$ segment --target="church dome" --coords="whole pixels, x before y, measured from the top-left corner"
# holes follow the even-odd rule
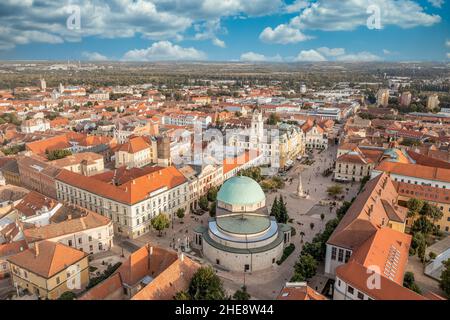
[[[227,204],[235,206],[238,205],[244,205],[244,206],[257,204],[265,201],[265,195],[259,184],[251,178],[243,176],[239,176],[228,179],[223,185],[218,193],[217,198],[218,201]]]

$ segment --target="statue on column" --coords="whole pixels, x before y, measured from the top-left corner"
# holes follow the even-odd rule
[[[301,173],[299,173],[299,180],[297,190],[297,196],[303,198],[308,198],[308,195],[303,191],[302,180]]]

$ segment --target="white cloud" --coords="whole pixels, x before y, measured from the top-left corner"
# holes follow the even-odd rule
[[[334,57],[344,55],[345,53],[345,49],[343,48],[335,48],[321,47],[316,50],[326,56]]]
[[[309,62],[320,62],[327,61],[327,59],[317,51],[312,49],[310,50],[305,50],[301,51],[298,55],[294,60],[294,61]]]
[[[221,26],[220,19],[215,19],[217,20],[212,20],[204,22],[200,24],[195,25],[194,28],[197,32],[194,37],[194,40],[211,40],[214,45],[223,48],[227,47],[226,46],[225,42],[217,37],[217,34],[223,34],[227,33],[227,30]]]
[[[91,61],[105,61],[109,60],[108,57],[97,52],[89,52],[85,51],[80,55],[85,59]]]
[[[441,8],[445,1],[443,0],[428,0],[429,3],[433,6],[437,8]]]
[[[334,31],[353,30],[359,27],[366,27],[368,17],[367,8],[371,5],[377,5],[381,10],[381,24],[383,27],[391,25],[403,28],[410,28],[420,26],[430,26],[440,22],[441,20],[440,16],[433,14],[427,14],[422,6],[411,0],[351,0],[331,1],[319,0],[308,7],[298,16],[292,19],[290,24],[302,29],[314,29],[328,31]]]
[[[283,61],[283,58],[279,55],[274,56],[272,57],[268,57],[262,54],[257,53],[253,52],[247,52],[240,55],[240,61],[249,62],[279,62]]]
[[[212,43],[216,46],[223,48],[227,47],[226,46],[226,45],[224,41],[219,39],[220,38],[214,38],[212,41]]]
[[[175,45],[168,41],[160,41],[152,44],[149,48],[145,49],[136,49],[126,52],[122,60],[131,61],[156,61],[177,60],[181,61],[196,60],[203,60],[207,57],[205,53],[194,48],[184,48],[180,46]]]
[[[306,8],[308,5],[308,1],[304,0],[295,0],[292,4],[288,5],[286,5],[285,10],[287,13],[291,13],[298,12],[302,9]]]
[[[349,31],[354,30],[360,27],[366,27],[369,16],[366,9],[371,5],[377,5],[381,10],[381,27],[396,26],[403,28],[411,28],[419,26],[431,26],[440,22],[441,18],[439,15],[426,13],[421,5],[414,1],[410,0],[318,0],[314,2],[309,2],[306,8],[301,9],[299,15],[291,19],[286,23],[281,24],[274,28],[268,27],[264,29],[260,36],[261,40],[268,42],[285,44],[303,41],[310,38],[304,34],[306,30],[337,31]],[[290,35],[297,35],[297,40],[289,40]]]
[[[304,35],[299,29],[296,29],[284,24],[280,24],[274,29],[268,27],[263,30],[259,37],[263,41],[267,43],[288,44],[301,42],[312,38]]]
[[[191,28],[197,23],[208,23],[212,24],[226,17],[245,17],[271,14],[280,10],[283,6],[283,0],[229,0],[225,1],[209,0],[192,0],[188,1],[176,0],[94,0],[85,0],[69,1],[72,5],[66,5],[60,1],[42,0],[38,1],[26,0],[22,1],[12,0],[1,0],[0,5],[0,30],[8,29],[4,32],[0,32],[0,49],[13,48],[17,45],[35,42],[58,43],[65,41],[79,41],[85,37],[116,38],[123,38],[136,36],[156,41],[163,40],[178,40]],[[66,25],[66,21],[73,12],[70,9],[77,5],[80,9],[81,26],[80,30],[69,30]],[[224,42],[213,31],[208,37],[215,45],[224,46]],[[39,32],[43,36],[36,36]]]
[[[447,53],[447,58],[450,59],[450,53]]]
[[[383,60],[378,56],[369,52],[364,51],[357,53],[353,54],[349,54],[337,57],[336,59],[337,61],[350,62],[369,62]]]
[[[390,50],[384,49],[383,48],[383,53],[386,55],[390,55],[392,52]]]
[[[450,40],[447,40],[446,42],[446,46],[449,47],[450,47]]]

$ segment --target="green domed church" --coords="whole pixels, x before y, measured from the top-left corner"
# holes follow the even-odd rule
[[[275,264],[281,257],[285,246],[289,245],[291,236],[291,228],[286,225],[277,223],[274,217],[270,216],[267,209],[265,194],[257,182],[250,178],[243,176],[238,176],[229,179],[223,184],[218,193],[217,198],[216,217],[209,219],[207,227],[203,226],[195,228],[194,246],[202,251],[203,256],[213,264],[224,269],[232,271],[251,272],[266,269]]]

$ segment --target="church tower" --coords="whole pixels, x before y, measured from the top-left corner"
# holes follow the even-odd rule
[[[250,135],[250,143],[255,144],[261,143],[263,141],[264,133],[264,124],[262,114],[256,109],[253,113],[252,117]]]

